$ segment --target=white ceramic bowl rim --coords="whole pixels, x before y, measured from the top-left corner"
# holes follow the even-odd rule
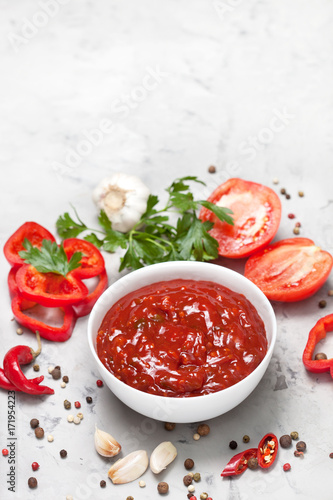
[[[122,277],[111,285],[108,288],[98,299],[89,317],[88,324],[88,340],[91,351],[101,371],[107,377],[112,376],[115,384],[119,386],[120,390],[125,384],[129,393],[138,394],[136,393],[141,392],[143,398],[154,398],[155,401],[175,401],[203,400],[205,401],[217,399],[221,393],[227,394],[234,391],[236,386],[241,387],[245,384],[247,384],[249,379],[254,378],[264,360],[271,357],[274,349],[276,338],[276,323],[274,311],[270,303],[266,297],[256,285],[239,273],[230,269],[223,267],[223,273],[233,279],[237,274],[240,280],[247,280],[247,287],[253,290],[256,295],[261,295],[261,302],[271,318],[272,328],[272,336],[265,356],[259,365],[247,376],[235,384],[222,390],[202,395],[186,397],[175,397],[156,395],[137,390],[116,378],[103,364],[100,360],[96,352],[95,343],[95,332],[92,332],[92,325],[95,312],[101,308],[105,309],[105,314],[118,299],[115,301],[110,301],[109,297],[112,293],[115,287],[119,288],[126,284],[126,288],[129,283],[139,278],[141,274],[145,275],[150,268],[152,275],[157,267],[162,271],[166,271],[168,267],[177,268],[184,271],[184,265],[190,271],[197,269],[200,271],[199,267],[205,266],[222,267],[216,264],[192,261],[171,261],[169,262],[155,264],[136,270]],[[160,279],[153,279],[148,283],[155,283],[161,281]],[[179,279],[197,279],[181,277]],[[109,301],[108,307],[104,308],[105,304]],[[199,280],[204,280],[201,273]],[[173,276],[169,280],[178,279]],[[130,291],[126,291],[122,296],[126,295]],[[140,288],[136,286],[133,290]],[[162,281],[168,281],[166,278]],[[211,279],[207,281],[215,281]],[[232,287],[225,285],[232,289]]]

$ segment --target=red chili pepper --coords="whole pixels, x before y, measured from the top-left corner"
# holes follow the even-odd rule
[[[108,279],[106,271],[105,272],[105,268],[98,277],[99,281],[95,289],[84,299],[78,304],[73,306],[73,307],[78,318],[86,315],[90,313],[93,307],[97,300],[100,296],[106,289],[108,285]]]
[[[271,466],[275,460],[277,455],[278,447],[278,440],[276,436],[271,433],[267,433],[261,440],[258,446],[257,453],[258,465],[263,468],[267,468]]]
[[[329,371],[333,378],[333,358],[327,359],[314,360],[313,356],[315,348],[318,342],[325,338],[327,333],[333,331],[333,314],[330,314],[318,320],[314,327],[310,330],[308,340],[303,353],[303,364],[307,370],[316,373],[321,373]]]
[[[53,394],[54,390],[46,386],[38,385],[26,378],[21,369],[20,364],[24,365],[30,363],[39,355],[41,348],[40,338],[38,332],[36,332],[38,343],[38,350],[36,351],[27,346],[21,345],[16,346],[10,349],[6,354],[3,361],[4,373],[11,383],[16,387],[23,392],[36,395],[47,394]]]
[[[88,296],[88,289],[80,279],[75,277],[71,272],[66,277],[52,273],[44,273],[38,272],[31,264],[24,264],[18,270],[16,276],[17,285],[20,293],[26,298],[47,307],[59,307],[67,305],[72,305],[81,301]]]
[[[63,241],[63,247],[66,254],[69,260],[75,252],[80,252],[83,254],[81,259],[81,263],[79,267],[72,271],[72,274],[83,279],[92,277],[97,276],[102,273],[105,268],[105,264],[104,259],[97,247],[88,241],[76,238],[68,238]]]
[[[7,241],[4,246],[4,254],[9,263],[13,266],[21,265],[24,263],[23,259],[19,256],[19,252],[24,250],[23,243],[25,238],[27,238],[33,246],[40,248],[42,244],[42,240],[46,239],[50,240],[54,242],[55,240],[54,236],[46,229],[40,225],[34,222],[26,222],[16,230],[13,234]]]
[[[48,340],[60,342],[66,341],[71,337],[76,321],[76,315],[72,306],[67,306],[59,308],[59,310],[63,316],[63,324],[59,327],[53,326],[35,318],[31,314],[35,313],[33,311],[41,307],[36,302],[32,302],[25,299],[22,296],[18,295],[13,298],[11,305],[14,316],[17,322],[21,325],[33,331],[39,331],[40,336]]]
[[[226,466],[223,470],[221,474],[222,477],[228,476],[239,475],[243,473],[248,467],[247,463],[249,459],[253,457],[257,457],[257,448],[252,448],[247,450],[246,450],[237,454],[232,457]]]
[[[0,387],[9,391],[16,391],[21,392],[14,384],[10,382],[10,381],[6,376],[3,369],[1,367],[0,370]],[[44,380],[44,376],[43,377],[42,375],[37,377],[29,380],[33,383],[35,384],[39,384]]]

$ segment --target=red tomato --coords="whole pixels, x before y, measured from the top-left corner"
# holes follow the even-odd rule
[[[333,262],[332,256],[327,252],[320,249],[312,240],[305,238],[291,238],[283,240],[271,245],[249,258],[246,263],[244,275],[254,283],[261,289],[268,299],[277,301],[292,302],[307,298],[314,294],[324,283],[327,279],[332,268]]]
[[[42,244],[43,239],[47,239],[53,242],[55,241],[54,236],[46,229],[40,225],[34,222],[26,222],[15,231],[12,235],[7,241],[4,246],[4,254],[9,263],[13,266],[21,265],[24,264],[24,260],[19,256],[18,252],[25,250],[23,246],[23,242],[26,237],[33,246],[40,248]]]
[[[91,243],[85,240],[75,238],[64,239],[63,244],[64,250],[69,260],[75,252],[79,251],[83,254],[80,267],[71,272],[72,274],[83,279],[92,277],[100,275],[104,271],[105,267],[104,259],[102,255],[98,249]]]
[[[69,273],[66,277],[52,273],[39,273],[32,265],[24,264],[18,270],[16,276],[16,281],[20,294],[27,299],[38,303],[46,307],[59,307],[69,305],[77,304],[88,296],[88,289],[84,283],[78,278]]]
[[[270,187],[236,178],[232,178],[222,184],[209,196],[208,200],[219,206],[231,209],[234,222],[233,226],[221,221],[209,210],[203,207],[199,217],[204,221],[214,222],[214,226],[209,233],[219,242],[219,255],[231,258],[242,258],[250,255],[269,244],[277,232],[281,217],[281,202],[276,193]]]

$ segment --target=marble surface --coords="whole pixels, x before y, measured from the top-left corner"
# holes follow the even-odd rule
[[[233,176],[263,183],[278,191],[284,186],[292,198],[281,197],[283,214],[276,240],[291,236],[295,220],[302,222],[301,234],[333,253],[332,191],[333,123],[333,75],[332,42],[333,3],[328,0],[279,0],[153,1],[26,0],[0,0],[1,95],[0,100],[0,161],[2,177],[0,245],[25,221],[36,221],[55,233],[55,220],[73,204],[88,224],[96,225],[96,211],[91,198],[92,189],[104,176],[116,171],[138,174],[153,192],[164,198],[164,189],[178,175],[196,175],[208,185],[195,191],[197,196],[204,197],[223,181]],[[121,404],[106,387],[98,389],[95,383],[98,375],[88,349],[86,336],[87,318],[79,319],[71,339],[62,345],[45,341],[39,361],[47,382],[55,388],[55,396],[40,398],[17,394],[15,406],[15,439],[12,447],[14,492],[8,489],[9,460],[0,456],[0,495],[2,499],[64,499],[70,494],[76,500],[109,498],[123,500],[131,494],[135,500],[160,498],[155,488],[159,479],[170,483],[169,499],[182,500],[188,494],[182,482],[184,458],[192,457],[202,478],[196,486],[197,499],[204,490],[215,500],[331,499],[333,462],[328,456],[332,451],[333,381],[328,373],[316,376],[305,371],[300,358],[310,329],[321,316],[332,311],[333,299],[326,296],[333,283],[331,277],[319,293],[306,301],[293,304],[274,304],[278,325],[278,339],[270,366],[256,390],[238,408],[210,421],[211,435],[194,442],[195,424],[179,424],[171,434],[164,430],[162,423],[145,418]],[[147,486],[142,490],[137,483],[115,486],[105,477],[112,460],[102,458],[94,452],[93,435],[95,424],[112,433],[123,445],[124,454],[142,447],[149,452],[161,441],[171,439],[178,448],[178,458],[158,479],[148,470],[142,478]],[[276,465],[268,471],[248,471],[238,479],[222,479],[219,474],[233,453],[227,445],[234,438],[243,450],[242,435],[248,434],[254,447],[266,431],[280,435],[296,430],[309,447],[304,459],[294,458],[292,450],[280,450]],[[34,337],[27,331],[18,338],[11,311],[6,282],[9,267],[3,256],[0,260],[1,355],[18,342],[34,346]],[[8,392],[0,392],[0,439],[2,448],[11,443],[8,428]],[[62,400],[81,401],[84,418],[80,425],[69,424]],[[47,372],[48,366],[58,364],[71,380],[64,390]],[[36,416],[47,434],[53,434],[54,442],[36,440],[28,422]],[[110,283],[118,278],[119,254],[106,256]],[[224,260],[222,264],[242,272],[244,263]],[[39,483],[37,490],[28,490],[27,479],[35,475]],[[41,464],[37,473],[30,470],[33,460]],[[281,466],[290,461],[292,470],[285,474]],[[317,306],[322,298],[329,303],[324,311]],[[65,447],[69,454],[62,460],[58,452]],[[214,175],[207,173],[211,163],[218,169]],[[100,479],[107,479],[106,489],[99,488]],[[85,404],[87,394],[93,397],[93,405]],[[328,352],[332,349],[329,337],[324,348]],[[293,221],[287,217],[291,212],[297,216]],[[297,194],[300,189],[306,194],[302,199]]]

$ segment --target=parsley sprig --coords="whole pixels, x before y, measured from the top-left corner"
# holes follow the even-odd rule
[[[57,243],[46,239],[43,240],[41,248],[33,246],[29,240],[25,238],[22,246],[27,250],[20,251],[19,255],[25,262],[34,266],[40,273],[52,273],[61,275],[65,277],[70,272],[79,267],[82,256],[82,252],[74,252],[69,261],[62,245],[58,246]]]
[[[56,223],[58,233],[61,238],[77,237],[81,233],[92,231],[83,237],[104,251],[114,252],[119,248],[126,250],[120,261],[119,272],[126,268],[133,270],[154,263],[175,260],[186,260],[209,261],[218,258],[218,241],[209,234],[209,230],[213,227],[213,223],[209,221],[202,222],[197,216],[197,211],[201,205],[212,211],[220,220],[232,225],[231,210],[217,206],[210,202],[202,200],[195,200],[187,181],[205,184],[195,176],[186,176],[175,180],[166,190],[168,194],[167,202],[162,209],[158,209],[159,198],[155,195],[150,195],[147,201],[146,211],[135,226],[126,233],[113,230],[112,225],[103,210],[101,210],[98,219],[101,229],[92,229],[84,224],[74,208],[76,220],[71,217],[68,212],[59,217]],[[175,226],[170,223],[169,216],[173,211],[179,215]]]

